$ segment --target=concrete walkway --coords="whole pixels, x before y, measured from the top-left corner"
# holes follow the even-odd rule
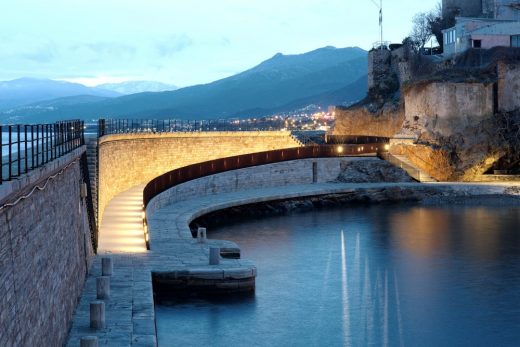
[[[141,253],[147,251],[145,242],[142,217],[143,191],[145,185],[139,185],[118,195],[108,203],[105,209],[101,223],[99,233],[98,254],[110,253]]]
[[[94,335],[98,336],[100,346],[156,346],[157,342],[156,334],[152,282],[152,273],[180,274],[193,277],[210,275],[223,277],[231,275],[242,276],[249,271],[257,272],[253,264],[245,260],[223,260],[221,265],[208,267],[208,249],[209,245],[230,246],[234,244],[224,241],[210,240],[205,244],[198,244],[191,236],[188,223],[197,217],[213,211],[239,205],[283,199],[321,195],[346,193],[375,194],[384,190],[408,188],[418,190],[435,191],[441,195],[457,193],[464,196],[498,194],[504,194],[506,189],[514,184],[460,184],[380,183],[354,184],[346,183],[323,183],[319,184],[291,185],[266,189],[257,189],[214,195],[202,196],[171,204],[148,215],[151,251],[143,251],[144,243],[141,222],[141,204],[138,198],[143,190],[141,185],[115,198],[106,210],[108,218],[103,221],[100,238],[100,255],[109,253],[114,260],[114,274],[111,279],[111,298],[106,301],[106,317],[107,325],[105,329],[94,331],[89,328],[89,305],[96,297],[96,277],[101,275],[100,256],[96,257],[92,270],[87,279],[84,291],[76,311],[67,346],[79,346],[81,336]]]

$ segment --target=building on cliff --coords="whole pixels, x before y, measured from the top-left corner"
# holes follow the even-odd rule
[[[451,15],[458,17],[483,18],[502,20],[520,20],[520,1],[516,0],[442,0],[442,12],[444,17]]]
[[[506,0],[484,0],[480,1],[456,0],[443,0],[443,16],[447,16],[452,15],[456,17],[456,25],[443,31],[444,37],[443,49],[445,57],[450,58],[458,54],[463,53],[472,48],[483,48],[487,49],[495,47],[520,47],[520,1]]]

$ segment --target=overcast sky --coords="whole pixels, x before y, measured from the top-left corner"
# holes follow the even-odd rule
[[[30,77],[75,80],[91,85],[99,83],[129,80],[153,80],[184,86],[209,82],[243,71],[280,52],[286,54],[297,54],[326,46],[371,48],[373,42],[379,40],[378,9],[370,0],[127,0],[0,0],[0,80]],[[383,0],[385,40],[399,42],[410,32],[412,16],[416,13],[434,8],[439,0]]]

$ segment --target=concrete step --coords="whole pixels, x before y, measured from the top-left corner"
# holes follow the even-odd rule
[[[403,155],[386,154],[385,159],[395,166],[399,167],[406,171],[411,177],[420,182],[424,183],[433,182],[438,182],[424,171],[420,169],[409,160],[409,158]]]

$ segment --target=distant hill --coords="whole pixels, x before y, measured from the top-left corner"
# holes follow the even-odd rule
[[[91,88],[80,84],[46,79],[21,78],[21,79],[0,82],[0,111],[4,111],[21,106],[35,103],[41,101],[80,95],[104,97],[114,97],[121,96],[121,94],[113,91],[106,90],[99,88]]]
[[[362,81],[367,76],[367,52],[359,48],[342,48],[326,47],[308,53],[297,55],[288,55],[278,54],[251,69],[233,76],[207,84],[194,86],[168,92],[134,94],[111,99],[73,105],[66,105],[42,112],[34,113],[29,110],[0,115],[3,119],[8,116],[29,121],[52,121],[65,118],[78,117],[85,119],[94,119],[99,117],[128,118],[134,117],[147,118],[210,119],[267,115],[289,107],[299,108],[312,101],[335,102],[340,99],[346,104],[359,100],[366,95],[366,88]]]
[[[127,81],[127,82],[107,84],[98,85],[97,88],[101,88],[106,90],[110,90],[125,95],[133,94],[145,92],[154,92],[173,91],[179,89],[174,85],[151,81]]]

